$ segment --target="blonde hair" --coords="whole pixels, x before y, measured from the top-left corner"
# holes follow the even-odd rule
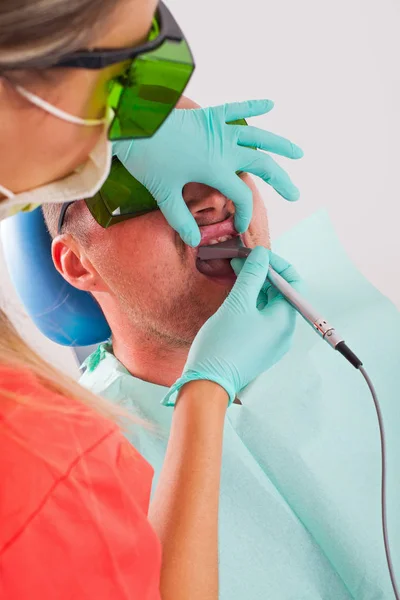
[[[105,21],[121,0],[0,0],[0,73],[4,73],[10,70],[41,69],[51,66],[62,56],[85,47],[93,38],[94,33],[101,27],[105,27]]]
[[[72,398],[88,406],[99,414],[117,423],[123,428],[127,423],[127,419],[136,423],[143,423],[145,422],[130,415],[122,408],[96,396],[81,386],[71,378],[49,364],[34,351],[29,346],[20,336],[4,312],[0,308],[0,364],[17,369],[29,369],[47,389],[66,398]],[[0,394],[4,394],[10,399],[19,403],[33,402],[31,398],[26,398],[2,389],[0,384]],[[35,400],[35,408],[40,409],[39,400]]]

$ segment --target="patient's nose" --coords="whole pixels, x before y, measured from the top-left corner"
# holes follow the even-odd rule
[[[234,213],[234,203],[217,190],[204,184],[196,183],[188,183],[183,190],[183,197],[189,209],[200,226],[224,220]]]

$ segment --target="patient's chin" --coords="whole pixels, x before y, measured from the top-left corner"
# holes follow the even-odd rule
[[[228,295],[234,284],[232,281],[223,283],[212,278],[202,276],[202,280],[193,293],[191,299],[176,305],[176,309],[170,314],[166,324],[170,331],[171,335],[178,339],[183,340],[190,345],[200,329],[205,323],[220,307]]]

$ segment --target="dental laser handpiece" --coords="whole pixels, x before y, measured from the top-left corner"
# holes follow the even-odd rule
[[[345,343],[343,338],[329,322],[317,312],[309,302],[300,294],[282,277],[270,266],[267,277],[270,281],[282,294],[297,311],[328,344],[334,349],[338,351],[357,369],[363,364]],[[239,237],[227,241],[208,246],[200,246],[198,250],[198,258],[203,260],[241,258],[245,258],[251,253],[251,249],[243,246]]]
[[[386,445],[383,418],[376,391],[372,382],[359,358],[353,353],[332,325],[315,310],[309,302],[305,299],[282,277],[270,266],[267,277],[297,311],[330,346],[341,353],[363,376],[370,390],[376,410],[378,420],[381,444],[381,459],[382,463],[381,478],[381,505],[383,538],[388,569],[392,586],[396,600],[400,600],[400,593],[396,578],[390,549],[387,518],[386,461]],[[244,246],[239,237],[218,244],[206,246],[200,246],[198,252],[198,258],[202,260],[247,258],[252,250]]]

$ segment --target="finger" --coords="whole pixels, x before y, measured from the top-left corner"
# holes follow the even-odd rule
[[[244,265],[246,259],[242,258],[235,258],[231,260],[231,265],[236,275],[237,276],[238,276],[242,269]]]
[[[258,116],[265,114],[271,111],[274,106],[274,102],[267,99],[260,100],[251,100],[240,102],[229,103],[225,105],[225,121],[227,122],[249,117]]]
[[[133,140],[125,140],[119,141],[112,142],[112,156],[117,156],[121,162],[125,165],[125,163],[129,157],[130,150],[133,142]]]
[[[248,228],[252,217],[253,207],[253,194],[249,187],[234,173],[227,173],[217,181],[214,186],[225,196],[235,204],[235,227],[238,233],[244,233]]]
[[[281,257],[274,253],[270,252],[270,267],[293,287],[298,293],[303,292],[304,288],[304,284],[297,271],[291,264]],[[262,288],[262,295],[264,295],[269,303],[276,300],[278,297],[281,298],[285,297],[281,293],[270,280],[272,278],[267,277],[266,281]]]
[[[300,147],[296,145],[287,139],[256,127],[247,126],[249,127],[244,127],[238,128],[238,144],[247,147],[255,147],[265,151],[271,152],[292,159],[300,159],[304,154]]]
[[[300,276],[295,268],[287,261],[283,258],[276,254],[272,252],[270,254],[270,266],[284,279],[293,287],[298,291],[304,288],[304,284]]]
[[[285,281],[289,284],[291,288],[299,293],[303,293],[305,287],[303,282],[295,268],[288,262],[277,255],[273,255],[273,258],[270,263],[271,268],[274,269],[275,273],[281,277]],[[271,287],[267,289],[264,286],[263,291],[266,295],[269,303],[281,301],[286,298],[285,294],[280,291],[281,287],[275,277],[269,276],[270,281],[272,281]]]
[[[299,292],[299,288],[304,287],[303,281],[294,267],[288,261],[269,250],[269,266],[274,269],[274,271],[280,275]],[[235,258],[231,260],[231,265],[237,276],[243,267],[246,259],[240,258]],[[262,292],[267,293],[272,288],[276,289],[267,277],[262,287]]]
[[[271,301],[271,290],[275,296],[279,293],[272,285],[267,277],[261,287],[261,289],[257,301],[257,308],[261,310],[266,306],[267,302]],[[246,259],[240,258],[235,258],[231,260],[231,265],[237,277],[242,269],[245,263]]]
[[[242,309],[244,305],[252,305],[256,306],[258,296],[267,276],[269,265],[269,251],[261,245],[253,249],[241,268],[236,282],[229,296],[231,302],[239,302]]]
[[[200,230],[193,216],[187,206],[181,194],[180,196],[170,196],[158,202],[159,207],[164,216],[172,228],[177,231],[184,242],[188,245],[194,247],[199,245],[201,238]]]
[[[281,196],[287,200],[292,201],[298,200],[300,193],[298,189],[292,182],[285,170],[276,163],[272,157],[266,154],[243,148],[243,159],[240,163],[239,169],[253,174],[261,178],[275,189]]]

